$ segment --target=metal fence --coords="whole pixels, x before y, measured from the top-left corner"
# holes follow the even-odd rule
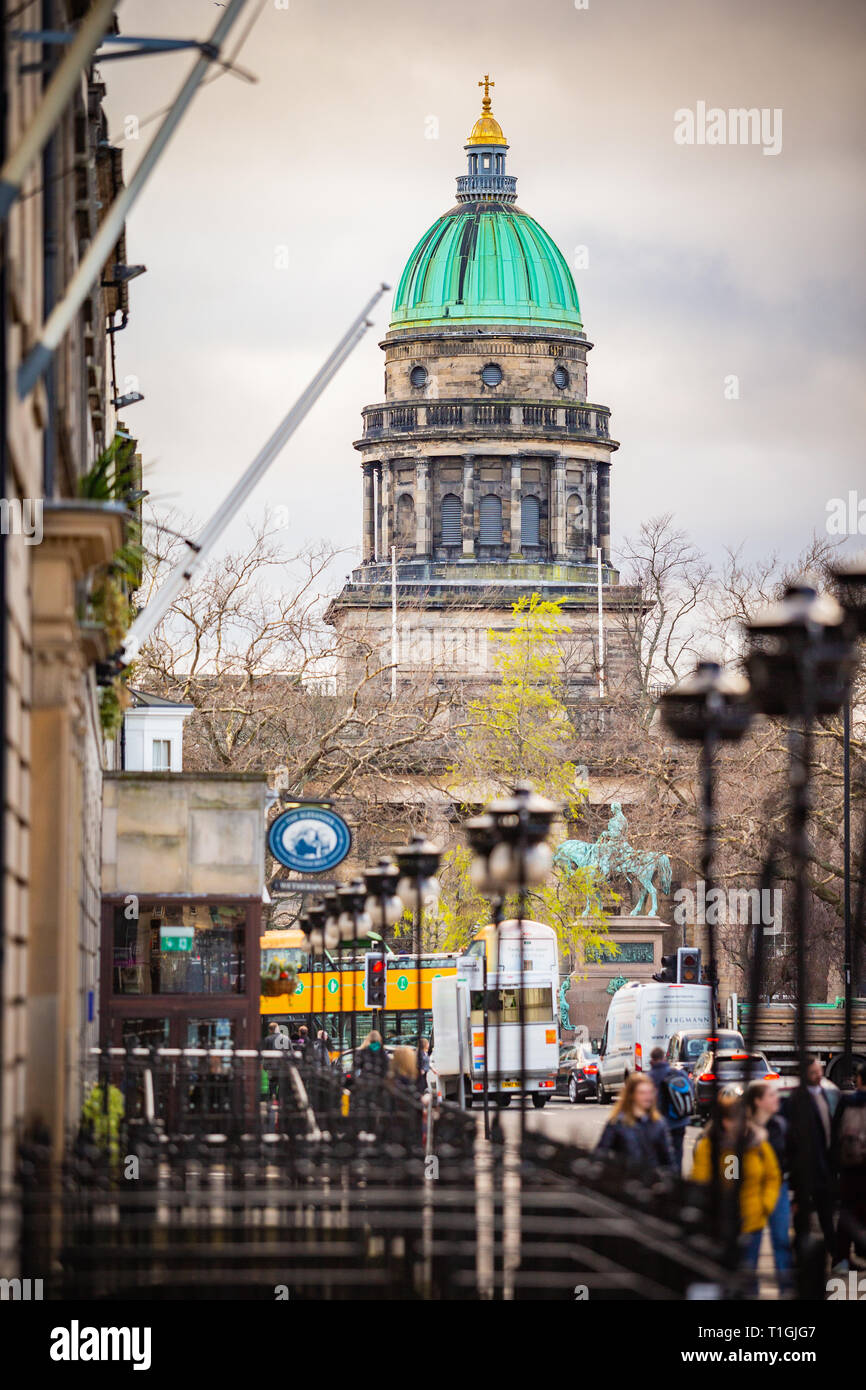
[[[61,1173],[52,1176],[46,1154],[33,1144],[23,1154],[22,1276],[44,1279],[46,1297],[89,1299],[453,1299],[612,1298],[679,1299],[700,1284],[734,1296],[740,1287],[704,1233],[706,1222],[693,1190],[674,1176],[625,1183],[620,1169],[573,1147],[496,1124],[492,1143],[484,1140],[480,1115],[423,1097],[396,1080],[358,1076],[349,1089],[332,1068],[296,1062],[288,1053],[116,1050],[99,1056],[99,1077],[85,1108],[85,1121]]]

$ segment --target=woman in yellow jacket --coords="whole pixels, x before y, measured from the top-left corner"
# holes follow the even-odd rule
[[[739,1189],[740,1243],[743,1267],[752,1273],[752,1291],[757,1292],[756,1272],[763,1231],[779,1197],[782,1177],[777,1158],[764,1129],[754,1124],[747,1124],[740,1099],[731,1095],[721,1095],[717,1102],[717,1118],[708,1126],[695,1146],[691,1176],[694,1181],[707,1184],[711,1181],[712,1124],[717,1122],[720,1181],[723,1197],[726,1192],[733,1198],[737,1174],[737,1155],[742,1126],[746,1124]]]

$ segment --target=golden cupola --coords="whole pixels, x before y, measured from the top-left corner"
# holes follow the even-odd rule
[[[507,142],[500,125],[492,113],[489,89],[496,84],[486,75],[477,85],[484,88],[484,96],[482,100],[482,112],[473,127],[467,142],[467,146],[485,145],[507,146]]]

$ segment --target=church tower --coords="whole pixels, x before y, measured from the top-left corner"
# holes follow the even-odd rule
[[[597,632],[599,555],[606,629],[606,667],[611,676],[622,655],[616,611],[634,605],[634,592],[621,586],[610,559],[610,467],[618,444],[610,435],[610,408],[587,400],[587,356],[592,346],[584,331],[575,283],[565,257],[539,223],[517,206],[517,179],[507,172],[508,143],[492,110],[491,83],[485,76],[482,110],[465,144],[468,168],[457,179],[457,202],[426,231],[409,257],[396,288],[389,330],[384,339],[386,399],[363,408],[363,433],[353,446],[360,452],[363,483],[363,559],[329,609],[329,619],[346,640],[342,676],[347,681],[370,643],[388,662],[392,648],[392,548],[396,558],[398,677],[402,684],[426,668],[437,680],[478,687],[491,678],[487,632],[509,628],[516,599],[533,594],[562,601],[564,615],[584,650],[568,682],[592,696],[598,689]]]

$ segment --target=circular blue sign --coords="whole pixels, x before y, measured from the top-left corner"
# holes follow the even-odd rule
[[[348,826],[341,816],[328,808],[311,806],[300,806],[282,813],[271,823],[268,833],[268,848],[276,860],[286,867],[297,872],[311,874],[330,872],[345,859],[351,847],[352,837]]]

